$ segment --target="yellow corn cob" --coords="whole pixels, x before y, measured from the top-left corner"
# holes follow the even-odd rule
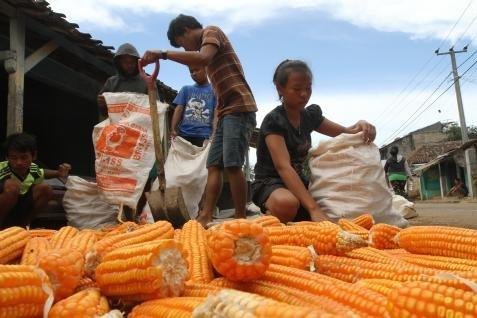
[[[36,237],[44,237],[49,239],[54,234],[58,231],[50,229],[49,229],[29,229],[28,232],[29,233],[31,238]]]
[[[23,265],[0,265],[0,317],[10,318],[11,317],[41,317],[43,313],[45,303],[50,295],[46,291],[52,292],[47,275],[40,269],[33,266]]]
[[[209,283],[199,283],[188,281],[185,285],[185,289],[183,295],[183,296],[190,297],[206,297],[211,293],[218,292],[221,288],[215,285],[213,285]]]
[[[314,308],[343,317],[351,317],[355,316],[350,308],[342,304],[323,296],[316,295],[291,287],[271,282],[267,282],[262,280],[257,280],[245,283],[233,282],[228,281],[224,278],[219,278],[214,280],[214,283],[225,288],[230,288],[258,295],[287,304],[297,306]]]
[[[368,261],[376,263],[394,264],[399,263],[404,263],[399,259],[390,255],[384,251],[371,247],[362,247],[364,248],[359,248],[346,253],[346,256],[355,259]]]
[[[34,237],[29,240],[24,249],[20,263],[23,265],[38,265],[39,259],[40,254],[50,248],[49,242],[47,238],[43,237]]]
[[[355,234],[359,236],[364,240],[367,241],[369,237],[369,231],[363,227],[359,225],[358,225],[352,221],[347,219],[339,219],[338,221],[338,225],[344,230],[350,233]]]
[[[79,232],[81,233],[93,233],[96,239],[95,241],[97,241],[105,237],[107,233],[103,231],[99,230],[89,229],[84,229]]]
[[[78,283],[78,284],[76,287],[74,292],[76,293],[83,290],[91,288],[97,288],[98,286],[96,282],[90,278],[88,277],[82,277]]]
[[[231,289],[224,289],[217,293],[211,295],[200,305],[193,311],[192,317],[196,318],[217,317],[240,318],[244,317],[257,318],[281,317],[308,318],[320,317],[325,318],[330,318],[335,316],[322,310],[306,307],[308,306],[301,307],[288,305],[265,297]]]
[[[50,245],[52,249],[59,249],[65,247],[67,242],[72,239],[72,238],[78,234],[79,230],[73,227],[69,226],[64,226],[66,227],[63,227],[50,237]]]
[[[398,254],[394,256],[396,258],[402,261],[423,267],[442,270],[455,272],[456,271],[477,271],[477,260],[473,260],[457,258],[441,256],[425,255],[407,253],[405,254]]]
[[[28,231],[20,227],[11,227],[4,230],[0,231],[0,264],[6,264],[18,258],[22,255],[24,248],[27,243],[29,239],[29,235]]]
[[[83,275],[84,265],[84,256],[78,251],[67,249],[53,249],[44,251],[40,254],[38,266],[44,270],[50,279],[55,296],[55,301],[71,296],[73,293]]]
[[[101,295],[99,289],[95,288],[90,288],[85,290],[78,292],[67,298],[60,301],[54,305],[49,313],[48,317],[51,318],[73,317],[92,318],[96,318],[109,312],[110,308],[107,299]]]
[[[170,297],[172,298],[157,299],[144,302],[142,304],[135,306],[128,317],[131,318],[142,318],[146,317],[151,318],[190,318],[193,310],[201,304],[206,299],[202,297]]]
[[[285,225],[290,226],[315,226],[317,223],[320,224],[323,222],[306,221],[300,221],[296,222],[289,222]]]
[[[416,266],[411,264],[407,265],[399,263],[377,263],[361,260],[329,255],[319,255],[316,260],[315,264],[318,273],[326,275],[345,281],[353,283],[361,279],[372,278],[376,278],[389,279],[399,281],[408,281],[411,277],[422,274],[429,275],[435,275],[437,271]]]
[[[274,216],[270,215],[264,215],[266,216],[261,216],[250,220],[253,221],[251,222],[257,223],[262,225],[262,227],[277,226],[286,226],[282,223],[281,223],[279,219]]]
[[[268,234],[272,245],[287,245],[304,246],[304,247],[312,245],[318,254],[323,254],[340,255],[359,247],[367,246],[367,242],[360,237],[342,230],[338,225],[326,221],[324,222],[318,222],[311,226],[297,226],[275,227],[268,227],[264,229]]]
[[[261,281],[268,282],[272,282],[286,286],[291,286],[298,289],[312,294],[329,298],[351,308],[362,316],[369,316],[382,317],[384,314],[384,308],[386,301],[383,297],[369,290],[361,289],[357,288],[351,284],[323,275],[319,274],[272,264],[269,268],[266,273],[261,279]]]
[[[401,286],[402,282],[386,279],[362,279],[353,284],[359,288],[363,288],[363,287],[374,291],[384,296],[388,296],[393,290]]]
[[[442,285],[423,282],[406,282],[401,287],[392,291],[388,297],[387,309],[391,318],[410,317],[477,317],[477,293],[465,291]]]
[[[175,240],[179,240],[181,232],[181,229],[174,229],[174,238]]]
[[[375,225],[371,228],[369,238],[370,236],[370,245],[378,249],[395,249],[399,247],[394,240],[395,236],[402,230],[400,228],[390,225],[381,223]]]
[[[184,290],[184,283],[188,278],[187,262],[184,256],[181,244],[172,239],[167,240],[160,240],[128,246],[116,249],[106,254],[103,260],[96,269],[96,280],[103,294],[109,297],[133,301],[137,301],[181,295]]]
[[[370,230],[372,226],[373,226],[375,222],[373,216],[369,214],[363,214],[351,220],[354,222],[354,223],[368,230]]]
[[[200,223],[194,220],[190,220],[183,225],[179,240],[187,254],[187,259],[189,267],[190,280],[194,282],[200,282],[205,283],[209,282],[214,278],[212,265],[207,256],[206,230],[202,226]]]
[[[171,224],[166,221],[158,221],[152,224],[147,224],[139,227],[135,227],[130,224],[127,232],[108,236],[96,242],[86,255],[85,274],[90,277],[94,276],[94,272],[98,263],[100,263],[105,254],[115,249],[141,243],[146,242],[164,239],[172,239],[174,235],[174,230]]]
[[[400,231],[396,237],[399,247],[403,248],[412,253],[452,257],[477,260],[477,230],[442,226],[414,226]]]
[[[109,227],[101,229],[103,230],[101,231],[106,233],[104,237],[112,236],[114,235],[121,234],[133,231],[140,227],[140,225],[136,223],[128,221]]]
[[[81,231],[74,237],[65,243],[64,246],[66,248],[76,250],[80,252],[84,255],[91,249],[97,240],[97,237],[95,233],[90,231]]]
[[[276,264],[306,270],[314,270],[314,258],[316,254],[315,252],[306,247],[295,246],[285,245],[272,245],[272,256],[270,262],[272,264]]]
[[[235,220],[224,222],[217,230],[208,231],[207,240],[208,255],[214,268],[223,276],[235,281],[246,281],[256,279],[263,275],[269,265],[272,252],[268,236],[263,227],[259,224],[242,219]],[[280,227],[268,227],[271,228],[282,228]]]
[[[397,248],[395,249],[386,249],[386,251],[385,252],[390,255],[395,255],[408,254],[410,253],[405,250],[406,249]]]

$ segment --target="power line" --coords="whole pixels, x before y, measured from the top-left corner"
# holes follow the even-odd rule
[[[436,91],[440,88],[447,78],[447,76],[436,89],[423,104],[422,103],[415,112],[393,133],[382,143],[385,144],[388,140],[392,140],[393,137],[398,135],[401,132],[408,127],[428,109],[440,98],[454,85],[455,85],[457,79],[452,81],[451,85],[450,85],[431,103],[420,112],[415,118],[411,120],[411,119],[427,101],[428,100],[434,95]],[[477,59],[476,59],[469,68],[466,69],[459,77],[461,78],[471,69],[477,64]],[[406,125],[407,121],[409,123]]]
[[[390,116],[389,108],[391,108],[391,114],[393,111],[393,109],[397,109],[397,106],[401,104],[419,85],[423,82],[436,67],[442,63],[442,60],[441,60],[415,85],[408,93],[404,98],[399,99],[402,94],[408,89],[414,81],[422,72],[425,68],[432,60],[435,56],[433,54],[419,69],[417,73],[413,76],[406,86],[402,89],[389,105],[377,116],[374,122],[379,122],[386,114]],[[465,14],[471,5],[474,0],[470,0],[469,2],[462,12],[457,20],[449,31],[447,35],[441,42],[438,47],[438,49],[448,40],[450,36]],[[467,29],[471,27],[469,25]]]

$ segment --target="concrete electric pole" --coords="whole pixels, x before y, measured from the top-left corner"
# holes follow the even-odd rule
[[[453,76],[459,115],[460,126],[461,128],[462,142],[463,144],[469,140],[462,100],[459,77],[457,67],[455,53],[463,53],[467,52],[467,45],[461,51],[455,51],[453,47],[448,50],[450,51],[440,53],[439,49],[434,52],[438,55],[450,55],[451,59]],[[475,153],[473,153],[471,147],[465,151],[465,159],[467,179],[467,183],[469,191],[469,196],[472,197],[477,194],[474,188],[472,173],[472,161],[476,162],[475,161]]]

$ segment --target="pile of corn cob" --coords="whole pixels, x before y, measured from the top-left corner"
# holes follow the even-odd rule
[[[329,222],[302,222],[283,224],[272,215],[250,220],[233,220],[206,230],[197,221],[189,221],[179,230],[166,221],[143,225],[128,222],[101,230],[80,230],[67,226],[58,230],[10,228],[0,231],[0,317],[272,317],[477,317],[477,230],[436,226],[419,226],[401,229],[385,224],[375,224],[370,214],[351,220],[342,219],[336,224]]]

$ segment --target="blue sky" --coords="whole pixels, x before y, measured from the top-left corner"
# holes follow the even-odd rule
[[[450,56],[435,56],[433,51],[440,46],[443,51],[455,44],[457,50],[469,43],[469,53],[457,55],[459,65],[477,49],[472,43],[477,33],[477,3],[467,0],[444,1],[378,0],[297,0],[292,4],[283,0],[244,0],[239,2],[207,1],[165,1],[85,0],[80,4],[64,0],[51,0],[53,10],[64,13],[69,21],[79,23],[81,31],[90,33],[108,45],[118,46],[125,42],[132,42],[142,54],[147,48],[172,49],[167,41],[166,32],[169,21],[179,13],[195,15],[204,25],[219,25],[226,31],[238,54],[257,101],[259,122],[277,103],[276,93],[271,80],[276,65],[285,58],[303,59],[310,64],[314,73],[314,91],[310,103],[319,103],[326,117],[344,125],[350,125],[360,119],[366,119],[377,126],[378,132],[376,143],[380,145],[406,133],[436,121],[459,120],[453,87],[409,125],[397,130],[421,106],[426,107],[452,82],[448,81],[426,102],[432,92],[450,71]],[[468,72],[462,81],[462,91],[468,124],[477,124],[476,67]],[[167,61],[161,64],[160,80],[177,89],[191,82],[187,69],[182,65]],[[409,88],[399,95],[429,58],[430,61]],[[477,54],[459,69],[461,73],[477,59]],[[316,134],[313,138],[315,144],[324,137]],[[467,7],[458,24],[452,28]]]

